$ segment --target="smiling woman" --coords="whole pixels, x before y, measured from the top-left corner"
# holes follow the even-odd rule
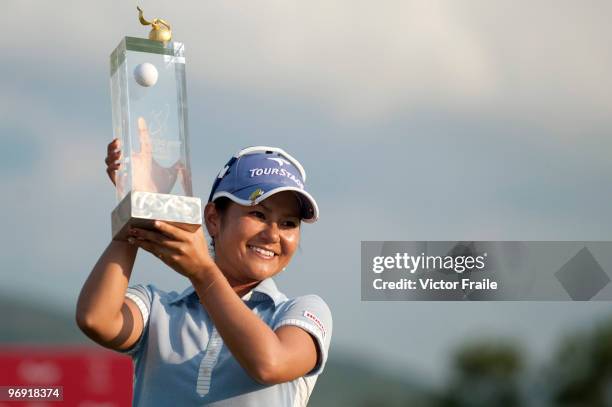
[[[181,405],[254,405],[299,406],[305,405],[326,362],[332,330],[331,313],[326,303],[314,294],[289,299],[278,290],[272,278],[286,268],[298,246],[302,221],[312,223],[319,217],[315,200],[304,189],[306,174],[300,163],[281,149],[270,147],[251,147],[241,151],[229,160],[215,180],[204,215],[205,223],[214,248],[214,258],[209,255],[202,229],[190,233],[168,223],[156,221],[153,230],[131,229],[128,243],[113,241],[102,255],[82,289],[77,306],[77,323],[88,336],[103,346],[131,355],[135,363],[134,406]],[[167,265],[190,280],[190,286],[181,293],[162,291],[152,285],[128,285],[138,247],[151,252]],[[114,182],[116,146],[111,142],[107,159],[108,172]]]

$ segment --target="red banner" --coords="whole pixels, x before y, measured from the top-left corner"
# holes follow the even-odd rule
[[[94,347],[74,346],[43,347],[0,346],[0,383],[4,396],[1,400],[5,400],[10,397],[11,401],[0,401],[0,407],[13,407],[28,406],[32,407],[59,406],[92,407],[122,407],[131,405],[132,395],[133,368],[131,358],[117,353]],[[46,390],[61,387],[62,401],[57,401],[57,391],[50,393]],[[46,399],[40,396],[51,397]]]

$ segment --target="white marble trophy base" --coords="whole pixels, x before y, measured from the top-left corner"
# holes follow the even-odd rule
[[[202,223],[202,207],[200,198],[148,192],[130,191],[113,211],[111,215],[113,240],[127,240],[129,227],[134,226],[151,230],[153,221],[158,220],[170,222],[186,230],[195,231]]]

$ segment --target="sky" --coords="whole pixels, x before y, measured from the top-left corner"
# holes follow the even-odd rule
[[[542,1],[362,1],[358,0],[165,2],[142,0],[146,18],[161,17],[172,23],[175,40],[185,42],[192,168],[195,194],[206,198],[214,176],[231,155],[246,145],[279,145],[300,160],[308,173],[307,188],[316,198],[322,213],[319,223],[303,226],[301,249],[276,283],[290,296],[316,292],[328,302],[335,318],[332,350],[359,358],[375,367],[415,373],[431,381],[445,376],[448,356],[457,345],[472,337],[507,336],[522,341],[536,360],[546,358],[561,335],[609,315],[607,303],[511,303],[361,302],[360,297],[360,240],[612,240],[611,199],[612,62],[610,2]],[[4,191],[2,217],[0,291],[72,311],[84,280],[110,239],[110,213],[117,203],[103,163],[107,143],[112,139],[108,57],[124,35],[146,37],[147,29],[139,25],[133,0],[96,2],[4,0],[0,112],[0,188]],[[138,255],[132,282],[150,282],[168,291],[186,288],[187,281],[145,253]]]

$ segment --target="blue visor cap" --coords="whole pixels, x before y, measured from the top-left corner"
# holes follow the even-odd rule
[[[306,174],[299,162],[281,149],[273,147],[249,147],[236,154],[220,172],[213,187],[209,201],[214,201],[221,197],[226,197],[241,205],[248,206],[256,205],[274,194],[284,191],[291,191],[295,192],[300,204],[301,217],[304,222],[313,223],[318,219],[319,213],[317,204],[313,197],[304,189]]]

